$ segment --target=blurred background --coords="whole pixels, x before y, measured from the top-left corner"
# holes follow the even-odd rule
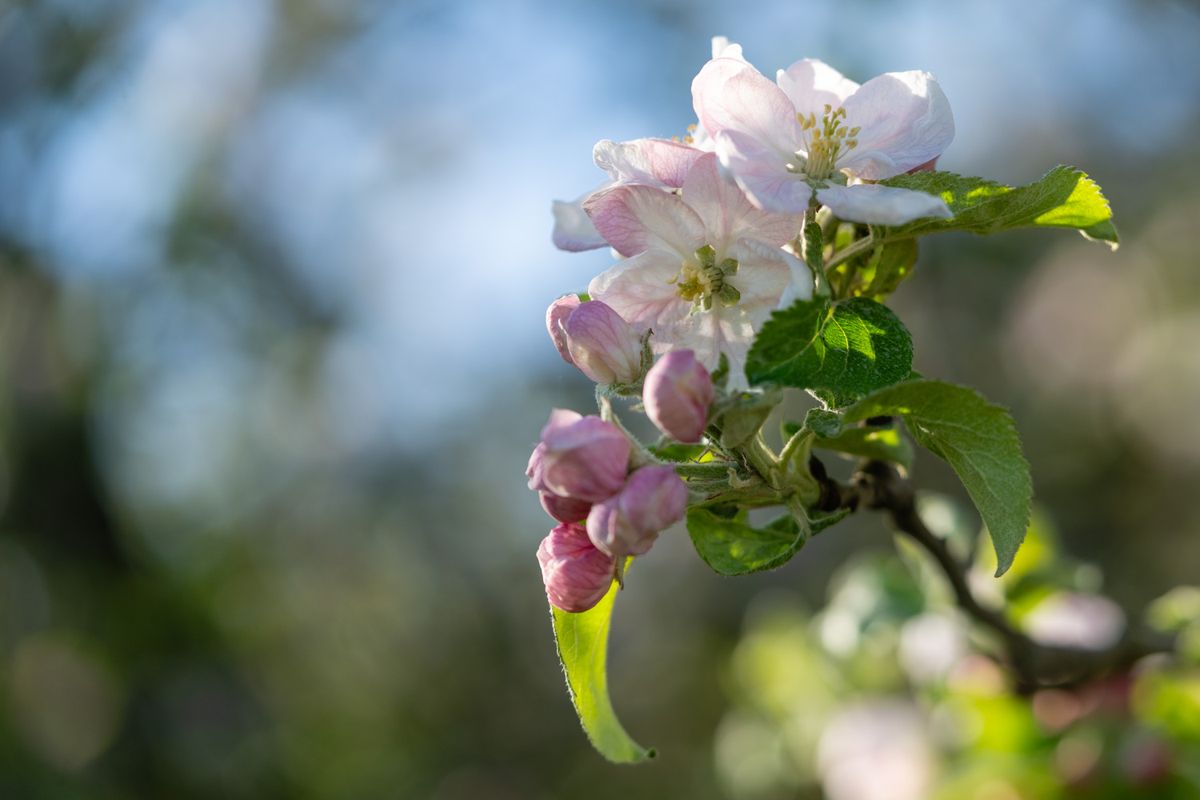
[[[1066,231],[924,239],[918,268],[893,303],[914,334],[921,373],[973,385],[1013,410],[1025,440],[1042,511],[1013,579],[979,582],[1043,637],[1101,643],[1173,585],[1200,582],[1200,284],[1195,221],[1200,218],[1200,8],[1171,0],[1010,3],[764,2],[751,11],[733,2],[422,2],[418,0],[0,0],[0,796],[7,798],[819,798],[1200,797],[1200,674],[1177,664],[1146,668],[1085,691],[1012,699],[919,559],[896,548],[881,519],[864,514],[815,541],[783,570],[731,582],[707,571],[681,530],[669,533],[635,571],[617,607],[610,667],[614,702],[633,735],[662,754],[648,767],[612,768],[589,749],[563,689],[534,550],[550,526],[522,472],[550,407],[590,408],[591,384],[559,360],[542,326],[545,305],[608,266],[607,253],[565,254],[550,246],[550,200],[574,198],[602,178],[589,159],[595,140],[680,135],[693,120],[689,88],[715,33],[730,36],[768,74],[802,56],[821,57],[860,81],[887,70],[929,69],[942,81],[959,131],[940,168],[1018,183],[1065,162],[1088,170],[1111,198],[1124,244],[1116,254]],[[928,456],[915,465],[932,523],[949,536],[970,539],[979,525],[951,473]],[[1198,595],[1181,589],[1153,607],[1159,626],[1190,626],[1193,656],[1200,652]]]

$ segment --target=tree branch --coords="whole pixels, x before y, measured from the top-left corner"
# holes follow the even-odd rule
[[[815,460],[813,473],[822,484],[822,498],[819,505],[823,510],[864,507],[885,512],[894,528],[921,546],[933,559],[950,584],[957,606],[971,619],[994,634],[1000,641],[1001,653],[995,657],[1011,671],[1017,693],[1028,694],[1047,688],[1073,688],[1126,669],[1144,656],[1173,650],[1173,639],[1146,631],[1134,631],[1132,626],[1118,643],[1104,651],[1042,644],[1015,627],[1002,612],[982,605],[971,590],[967,577],[969,564],[958,561],[942,538],[931,532],[916,510],[914,489],[909,481],[893,465],[879,461],[864,461],[848,487],[826,477],[820,462]]]

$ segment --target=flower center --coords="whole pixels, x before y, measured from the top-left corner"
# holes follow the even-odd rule
[[[845,124],[846,111],[841,107],[835,108],[825,103],[823,116],[819,119],[811,111],[807,116],[796,113],[804,138],[806,154],[799,151],[795,154],[799,163],[788,163],[789,171],[800,172],[813,180],[825,180],[831,177],[836,169],[836,162],[839,155],[854,149],[858,143],[856,137],[860,131],[860,127],[847,128]]]
[[[677,292],[680,297],[693,303],[693,310],[711,310],[714,304],[714,298],[719,299],[726,305],[735,305],[741,298],[740,292],[726,280],[736,273],[739,265],[736,259],[726,258],[717,263],[715,249],[710,245],[705,245],[695,251],[694,257],[686,260],[682,263],[680,270],[668,283],[677,284]]]

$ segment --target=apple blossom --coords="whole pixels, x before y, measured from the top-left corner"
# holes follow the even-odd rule
[[[591,281],[588,294],[606,303],[633,325],[653,329],[652,347],[657,353],[676,348],[691,348],[702,365],[714,370],[722,353],[729,358],[731,386],[745,386],[744,360],[756,328],[775,308],[812,295],[812,276],[800,261],[780,247],[798,233],[799,217],[767,212],[754,208],[739,189],[720,175],[715,154],[706,154],[697,160],[684,182],[679,196],[641,185],[617,186],[595,194],[584,203],[598,230],[621,255],[628,257]]]
[[[597,549],[590,540],[586,531],[581,525],[565,523],[554,528],[541,542],[537,554],[548,600],[554,606],[564,611],[576,613],[588,610],[601,600],[612,585],[616,568],[615,559]]]
[[[526,472],[529,488],[539,491],[548,491],[556,495],[594,502],[605,500],[620,490],[624,483],[631,447],[630,442],[620,430],[596,416],[585,417],[571,410],[555,409],[541,433],[541,441],[532,453]]]
[[[558,298],[547,308],[546,317],[546,326],[551,339],[560,355],[568,364],[574,365],[568,346],[565,332],[562,327],[562,322],[582,303],[576,295],[570,294]]]
[[[573,201],[553,201],[552,209],[555,221],[552,239],[557,248],[569,251],[584,251],[605,246],[606,242],[593,225],[583,207],[585,200],[596,192],[619,185],[643,185],[663,189],[680,188],[691,166],[703,152],[687,143],[664,139],[645,138],[624,142],[601,140],[593,147],[593,159],[596,165],[608,174],[608,180]]]
[[[709,372],[696,361],[694,352],[685,348],[666,353],[648,372],[644,381],[643,402],[648,417],[661,431],[679,441],[691,443],[700,441],[707,423],[709,407],[713,401],[714,389]]]
[[[813,197],[844,221],[898,225],[922,217],[951,217],[951,212],[940,198],[920,192],[864,182],[882,180],[925,165],[940,155],[954,138],[954,122],[947,99],[931,74],[918,71],[885,73],[860,86],[821,61],[806,58],[779,72],[774,84],[747,62],[733,58],[717,58],[707,63],[693,81],[693,102],[702,126],[713,139],[721,161],[757,207],[775,211],[804,212]]]
[[[592,300],[579,305],[559,320],[559,327],[573,363],[592,380],[601,384],[634,384],[642,375],[642,341],[636,331],[616,312],[603,302]]]
[[[653,465],[640,468],[631,475],[622,490],[607,501],[593,506],[587,518],[587,530],[592,542],[603,552],[618,558],[647,553],[661,531],[683,518],[688,499],[687,488],[671,466]]]
[[[568,523],[580,522],[585,520],[592,507],[592,503],[588,501],[570,497],[563,497],[556,495],[551,492],[543,490],[539,492],[540,500],[543,508],[549,516],[561,522]]]

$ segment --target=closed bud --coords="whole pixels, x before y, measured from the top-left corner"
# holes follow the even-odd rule
[[[603,598],[611,586],[615,573],[615,559],[598,550],[589,539],[587,532],[581,525],[565,523],[554,528],[541,543],[537,552],[547,596],[550,604],[566,612],[578,613],[590,609]]]
[[[587,532],[595,546],[604,552],[617,558],[643,554],[649,550],[660,532],[681,519],[686,509],[688,498],[687,488],[671,466],[653,465],[640,468],[631,475],[622,490],[612,498],[593,507],[587,518]]]
[[[541,434],[541,441],[531,456],[527,470],[530,488],[539,491],[547,491],[560,497],[598,503],[612,496],[624,485],[631,448],[630,442],[620,430],[596,416],[584,417],[572,411],[555,408]]]
[[[556,299],[548,308],[546,314],[546,323],[548,332],[553,343],[563,360],[570,364],[575,365],[567,345],[566,335],[563,329],[563,324],[568,316],[581,304],[579,299],[574,293]]]
[[[680,349],[666,353],[646,374],[643,391],[643,402],[648,416],[661,431],[678,441],[692,443],[699,442],[707,424],[708,410],[713,400],[714,390],[710,374],[696,359],[692,350]]]
[[[569,497],[561,497],[547,491],[540,491],[540,501],[545,511],[556,520],[566,523],[577,523],[585,520],[593,505],[591,502]]]
[[[580,304],[560,322],[572,362],[592,380],[601,384],[627,384],[636,382],[641,376],[642,368],[640,337],[630,324],[608,305],[598,301],[591,301]]]

